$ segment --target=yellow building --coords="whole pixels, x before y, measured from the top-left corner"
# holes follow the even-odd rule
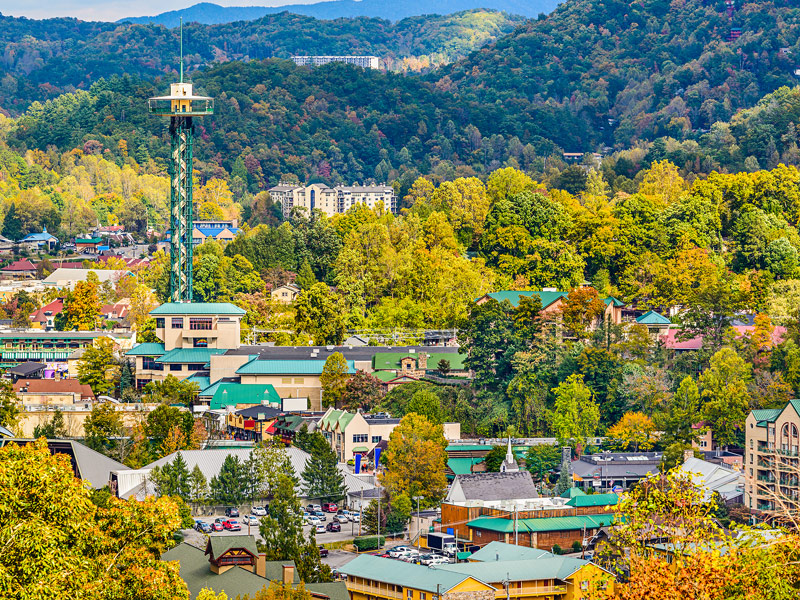
[[[597,597],[597,592],[613,587],[613,575],[587,560],[554,555],[542,550],[492,542],[470,557],[470,562],[429,567],[367,555],[360,556],[340,570],[348,575],[347,585],[353,600],[369,600],[368,596],[387,600],[392,599],[436,600],[437,596],[445,597],[459,591],[459,600],[463,599],[461,592],[469,591],[478,595],[467,594],[467,598],[486,598],[490,600],[587,600]]]

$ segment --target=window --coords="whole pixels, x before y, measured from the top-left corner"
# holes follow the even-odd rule
[[[207,348],[208,346],[208,339],[206,338],[197,338],[193,339],[193,347],[198,348]]]
[[[169,370],[172,371],[182,371],[183,367],[183,365],[178,363],[173,363],[169,365]]]
[[[382,439],[382,436],[372,436],[371,441],[373,443],[380,443]]]
[[[407,591],[407,597],[409,598],[413,598],[413,590],[409,589]]]
[[[368,439],[368,435],[366,434],[353,434],[353,443],[366,443]]]
[[[420,592],[419,597],[420,595],[420,600],[426,600],[426,594],[424,592]]]
[[[754,442],[752,438],[750,441],[750,447],[752,450],[754,446]]]
[[[187,366],[187,370],[190,371],[200,371],[204,369],[204,364],[200,363],[195,363],[197,364],[188,364]]]
[[[143,364],[142,366],[143,370],[163,371],[163,364],[156,361],[155,357],[143,357]]]
[[[586,580],[584,580],[580,582],[580,588],[583,592],[584,591],[588,590],[589,584],[590,583]]]
[[[163,329],[165,326],[165,319],[163,318],[157,318],[156,321],[156,328],[158,328]]]
[[[304,378],[294,378],[294,384],[304,384]]]
[[[210,317],[193,317],[189,319],[190,323],[190,330],[212,330],[212,325],[213,319]]]
[[[292,378],[282,378],[281,383],[290,385],[292,382]]]
[[[183,328],[183,322],[184,322],[182,317],[172,317],[171,322],[171,328],[174,329],[179,329]]]

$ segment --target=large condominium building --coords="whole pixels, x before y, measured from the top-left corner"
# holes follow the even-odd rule
[[[786,404],[783,408],[756,410],[752,411],[746,420],[745,489],[745,503],[748,508],[769,513],[788,511],[797,515],[800,492],[800,400],[795,399]]]
[[[366,68],[379,69],[379,58],[374,56],[292,56],[290,59],[300,66],[319,66],[334,62],[340,62]]]
[[[397,202],[394,190],[391,185],[359,186],[339,186],[332,188],[320,183],[311,184],[305,187],[291,184],[282,184],[269,189],[272,200],[281,205],[284,216],[288,217],[294,207],[301,207],[310,212],[315,209],[320,210],[329,216],[339,213],[344,213],[357,204],[363,204],[372,209],[380,208],[385,212],[397,212]]]

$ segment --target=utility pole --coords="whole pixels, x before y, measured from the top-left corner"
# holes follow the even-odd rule
[[[420,547],[420,540],[421,534],[420,525],[421,527],[420,520],[420,504],[421,496],[418,495],[413,497],[417,502],[417,550],[419,553]]]
[[[515,504],[514,511],[514,529],[515,541],[515,545],[518,545],[518,523],[517,508]]]

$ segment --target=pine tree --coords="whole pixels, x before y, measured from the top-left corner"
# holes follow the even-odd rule
[[[247,473],[244,465],[235,455],[228,455],[225,460],[219,472],[218,476],[212,477],[210,484],[211,496],[217,501],[223,504],[235,506],[239,506],[244,500],[247,489]]]
[[[191,492],[190,477],[187,464],[179,451],[173,462],[153,469],[150,474],[151,479],[159,496],[178,496],[185,500],[189,500]]]
[[[209,493],[208,483],[204,475],[197,464],[195,466],[189,476],[189,480],[190,498],[193,503],[198,504],[202,504],[208,499]]]
[[[304,260],[296,277],[295,282],[302,290],[308,290],[318,282],[308,260]]]
[[[261,520],[259,531],[265,543],[259,545],[259,550],[265,554],[267,560],[294,560],[300,577],[305,583],[332,581],[330,567],[321,563],[314,531],[310,532],[308,540],[304,536],[301,504],[295,490],[295,483],[291,477],[281,476],[276,487],[274,496],[269,508],[269,514]]]
[[[315,432],[312,436],[310,457],[302,474],[304,480],[306,484],[306,497],[315,498],[327,502],[339,502],[346,496],[346,489],[342,472],[338,469],[338,459],[326,440],[319,432]]]
[[[17,212],[16,205],[12,203],[7,213],[3,224],[2,235],[12,240],[17,241],[23,237],[22,232],[22,225],[21,220]]]

